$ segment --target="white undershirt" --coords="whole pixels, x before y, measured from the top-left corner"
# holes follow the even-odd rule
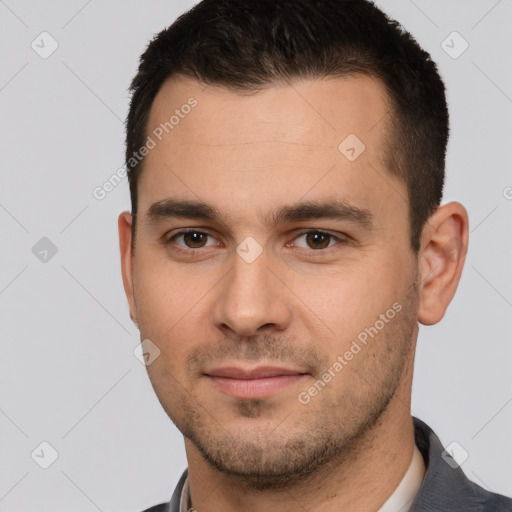
[[[425,472],[425,466],[423,457],[416,445],[414,445],[413,456],[409,467],[400,483],[393,493],[377,512],[405,512],[409,511],[411,505],[421,485]]]
[[[415,444],[411,462],[409,467],[397,488],[383,505],[379,508],[377,512],[408,512],[413,501],[421,485],[425,472],[425,466],[423,457]],[[189,492],[189,481],[187,476],[182,489],[180,501],[180,512],[188,512]]]

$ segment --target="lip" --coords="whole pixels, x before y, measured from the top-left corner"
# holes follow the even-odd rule
[[[267,398],[303,379],[307,374],[298,370],[288,368],[264,366],[251,369],[247,369],[231,366],[213,369],[205,374],[218,389],[237,398],[254,399],[260,399]]]

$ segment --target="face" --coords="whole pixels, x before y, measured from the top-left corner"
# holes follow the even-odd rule
[[[385,166],[387,103],[383,86],[376,80],[363,76],[275,85],[255,94],[237,93],[176,77],[165,83],[155,99],[148,122],[148,134],[156,143],[147,154],[139,183],[136,248],[126,261],[125,275],[132,316],[138,322],[142,340],[149,339],[161,353],[148,367],[149,376],[162,406],[186,438],[187,450],[197,452],[214,468],[264,488],[294,481],[354,449],[360,436],[397,402],[397,390],[404,386],[405,368],[412,360],[417,324],[417,261],[410,249],[406,185],[389,174]]]

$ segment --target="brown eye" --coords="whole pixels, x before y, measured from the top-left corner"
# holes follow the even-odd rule
[[[312,231],[306,234],[306,239],[308,246],[312,249],[324,249],[328,247],[332,237],[333,236],[326,233]]]
[[[165,244],[172,247],[178,251],[184,250],[182,251],[205,248],[216,244],[215,239],[210,235],[206,233],[191,229],[192,230],[181,230],[166,240]]]
[[[323,252],[328,252],[323,250],[334,248],[336,246],[343,247],[347,241],[348,243],[348,239],[342,232],[338,236],[325,231],[315,230],[308,230],[299,234],[292,243],[287,244],[287,246],[298,247],[311,253],[316,252],[319,254]]]
[[[207,240],[208,235],[204,233],[196,232],[187,232],[182,235],[186,246],[190,248],[199,248],[204,247]]]

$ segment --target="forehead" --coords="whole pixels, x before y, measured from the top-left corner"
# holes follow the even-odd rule
[[[274,84],[254,93],[233,91],[219,86],[206,86],[182,77],[174,77],[163,84],[153,103],[149,117],[146,134],[155,144],[145,158],[143,171],[139,183],[139,209],[145,211],[154,203],[169,197],[200,200],[221,209],[237,204],[246,207],[257,206],[259,211],[265,211],[265,204],[288,203],[301,199],[316,199],[347,200],[362,207],[379,208],[393,191],[388,189],[401,189],[404,198],[403,184],[391,176],[385,168],[385,139],[389,117],[388,100],[384,87],[379,81],[367,76],[359,75],[350,77],[298,81]]]
[[[172,138],[186,142],[187,136],[198,138],[205,144],[249,142],[245,138],[251,133],[255,141],[278,137],[283,141],[299,142],[301,138],[308,138],[307,142],[319,145],[337,141],[347,130],[351,130],[370,143],[374,139],[370,134],[388,112],[388,96],[382,83],[373,77],[359,74],[344,77],[302,80],[274,83],[258,91],[235,91],[216,85],[203,85],[179,75],[164,82],[151,107],[148,125],[148,132],[162,124],[168,122],[174,113],[180,114],[180,109],[190,110],[185,106],[191,97],[195,98],[198,108],[194,107],[190,117],[197,123],[183,123],[183,112],[178,123],[176,119],[172,120]],[[178,124],[187,124],[188,130],[177,130]],[[248,125],[248,118],[253,122]],[[378,135],[378,129],[373,135]]]

